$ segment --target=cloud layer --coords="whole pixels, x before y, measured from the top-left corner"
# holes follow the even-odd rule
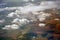
[[[13,12],[11,12],[7,15],[5,16],[8,18],[13,18],[13,20],[9,22],[12,24],[4,25],[6,26],[1,29],[7,29],[8,30],[12,29],[16,29],[20,28],[20,26],[28,24],[31,22],[37,21],[38,18],[40,20],[38,21],[43,21],[47,18],[45,17],[50,17],[48,16],[52,15],[44,12],[39,12],[37,11],[42,11],[48,9],[57,8],[58,4],[55,4],[58,2],[52,1],[44,1],[42,2],[38,5],[30,4],[24,6],[14,7],[8,7],[1,9],[0,10],[16,10]],[[39,24],[39,26],[44,26],[46,24]]]

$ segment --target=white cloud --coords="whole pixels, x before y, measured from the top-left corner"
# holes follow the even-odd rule
[[[7,17],[13,17],[15,13],[13,12],[11,13],[9,13]]]
[[[20,27],[18,25],[14,24],[10,26],[12,27],[10,28],[14,29],[18,29]]]
[[[57,5],[55,1],[43,1],[39,4],[42,6],[54,6],[55,5],[56,6]]]
[[[4,23],[5,21],[3,18],[1,21],[0,19],[0,23]]]
[[[18,25],[14,24],[10,25],[7,25],[1,29],[11,30],[12,29],[18,29],[20,27]]]
[[[36,0],[32,0],[30,1],[34,1]]]
[[[35,10],[39,10],[52,8],[59,8],[56,6],[59,6],[59,3],[60,1],[43,1],[39,4],[41,5],[35,7],[35,6],[31,6],[27,8],[27,7],[24,8],[23,6],[24,9],[22,10],[26,9],[24,10],[33,10],[31,11]],[[13,10],[18,8],[19,10],[19,7],[7,7],[3,8],[0,8],[0,11],[7,10]],[[27,3],[28,5],[27,6],[32,4],[33,5],[33,3]],[[23,0],[26,1],[30,1],[28,0]],[[35,0],[30,0],[33,1]],[[37,9],[37,7],[38,7],[38,8]]]
[[[29,23],[30,21],[24,18],[20,19],[17,18],[13,20],[12,23],[15,23],[21,26],[22,25]]]
[[[54,20],[58,20],[56,21],[60,20],[59,18],[55,18]]]
[[[13,20],[12,23],[20,22],[19,21],[19,19],[17,18]]]
[[[4,29],[9,30],[14,29],[14,30],[19,28],[21,26],[25,24],[28,24],[30,21],[26,19],[19,19],[17,18],[12,21],[12,25],[4,25],[6,26],[1,29]],[[32,23],[32,20],[31,21]]]
[[[45,1],[41,2],[41,4],[36,6],[32,5],[33,6],[29,5],[22,7],[21,12],[25,13],[30,12],[39,11],[47,9],[56,8],[57,8],[57,6],[56,2],[52,1]]]
[[[39,26],[41,27],[45,27],[46,24],[42,23],[40,23]]]
[[[22,1],[27,2],[32,1],[32,2],[36,0],[24,0]]]
[[[26,2],[32,1],[33,2],[35,0],[22,0]]]
[[[38,19],[40,20],[38,21],[42,21],[41,22],[45,20],[45,18],[43,17]]]
[[[16,17],[14,16],[19,17],[19,14],[17,13],[21,13],[20,12],[16,10],[15,12],[12,12],[7,15],[7,17]]]
[[[40,21],[44,21],[46,18],[47,17],[48,17],[52,14],[41,12],[40,13],[37,11],[42,11],[46,9],[56,8],[54,7],[58,6],[54,3],[56,2],[50,2],[52,1],[48,2],[41,2],[41,4],[36,6],[32,4],[26,5],[27,6],[17,7],[7,7],[3,9],[6,10],[12,10],[16,9],[16,11],[14,12],[9,13],[7,16],[8,17],[12,17],[10,18],[15,17],[17,18],[13,19],[13,21],[11,21],[12,25],[7,25],[2,29],[7,29],[7,30],[11,28],[12,29],[18,29],[19,27],[20,26],[26,24],[28,24],[30,22],[36,21],[34,20],[38,18]],[[40,26],[44,26],[46,25],[42,23],[40,24],[38,25]],[[26,0],[24,1],[28,1],[30,0]],[[37,18],[35,18],[36,15]],[[31,20],[28,20],[29,19]]]
[[[24,0],[22,1],[28,2],[30,0]]]
[[[41,12],[40,11],[40,15],[37,16],[39,20],[39,21],[43,21],[47,18],[45,17],[48,17],[52,14]]]

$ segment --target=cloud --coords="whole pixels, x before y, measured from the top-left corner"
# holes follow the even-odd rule
[[[12,23],[15,23],[21,26],[22,25],[29,23],[30,21],[24,18],[21,19],[17,18],[13,20]]]
[[[3,18],[1,21],[0,19],[0,23],[4,23],[5,21]]]
[[[10,2],[19,2],[23,0],[3,0],[3,2],[7,2],[5,3]]]
[[[9,10],[14,10],[18,7],[7,7],[3,8],[0,8],[0,12],[5,10],[9,11],[7,10],[11,11]]]
[[[15,18],[17,19],[12,19],[14,20],[10,22],[13,24],[9,25],[4,25],[6,26],[1,29],[4,29],[9,30],[13,29],[13,30],[21,28],[19,27],[26,24],[28,24],[30,22],[29,20],[22,18],[24,19]],[[31,21],[32,22],[32,19]]]
[[[39,19],[39,21],[43,21],[48,17],[51,15],[51,14],[43,12],[39,12],[37,11],[42,11],[48,9],[57,8],[57,6],[56,2],[48,1],[50,2],[41,2],[40,5],[36,5],[38,6],[31,4],[33,5],[28,4],[30,5],[27,5],[19,7],[7,7],[2,9],[5,10],[17,10],[13,12],[12,12],[7,15],[8,18],[13,18],[13,17],[15,18],[11,21],[11,25],[7,24],[9,25],[7,25],[3,28],[1,29],[8,29],[6,30],[11,29],[17,29],[21,26],[29,23],[30,22],[37,21],[35,20]],[[45,24],[41,23],[43,24],[39,24],[39,26],[45,26]]]
[[[15,13],[13,12],[11,13],[9,13],[7,17],[13,17]]]
[[[14,24],[10,25],[4,25],[6,26],[1,29],[4,29],[9,30],[14,29],[18,29],[20,27],[18,25]]]
[[[26,13],[28,12],[39,11],[47,9],[57,8],[58,5],[57,4],[55,1],[44,1],[40,3],[41,4],[36,6],[34,5],[30,6],[32,5],[29,6],[29,5],[22,7],[21,12]]]
[[[36,0],[22,0],[26,2],[32,1],[32,2]]]
[[[16,12],[12,12],[7,15],[7,17],[13,18],[14,17],[21,17],[19,15],[20,11],[18,10],[14,11]]]
[[[38,21],[44,21],[47,17],[51,16],[51,14],[43,12],[41,12],[39,13],[41,14],[36,17],[40,20]]]
[[[53,5],[51,6],[56,5],[56,2],[55,1],[43,1],[39,4],[43,6],[48,6]]]
[[[40,23],[39,26],[41,27],[45,27],[46,24],[42,23]]]
[[[36,11],[48,9],[55,8],[60,8],[58,7],[60,3],[59,4],[60,0],[59,2],[57,1],[41,1],[39,6],[38,4],[37,6],[32,3],[29,3],[29,2],[24,5],[25,6],[14,7],[10,7],[0,8],[0,11],[7,10],[12,10],[21,9],[22,12],[31,11]]]
[[[30,0],[24,0],[22,1],[28,2]]]
[[[34,1],[36,0],[32,0],[30,1]]]

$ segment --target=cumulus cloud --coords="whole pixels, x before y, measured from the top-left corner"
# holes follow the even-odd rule
[[[1,29],[4,29],[9,30],[14,29],[18,29],[20,27],[18,25],[14,24],[10,25],[4,25],[6,26]]]
[[[49,8],[54,8],[57,7],[59,5],[59,2],[58,1],[55,2],[55,1],[42,1],[40,4],[41,5],[35,6],[33,5],[33,3],[27,3],[28,5],[25,6],[22,6],[23,9],[22,9],[22,12],[24,9],[25,11],[34,11],[34,10],[37,10],[38,11],[38,10],[49,9]],[[14,9],[19,9],[19,7],[6,7],[6,8],[2,8],[2,9],[0,9],[0,10],[14,10]],[[28,5],[30,5],[29,7]],[[32,4],[32,5],[31,5]],[[33,5],[33,6],[32,5]],[[27,6],[27,7],[26,7]]]
[[[58,20],[56,21],[60,20],[59,18],[55,18],[54,20]]]
[[[29,23],[30,21],[24,18],[21,19],[17,18],[13,20],[12,23],[15,23],[21,26],[23,24]]]
[[[7,15],[7,17],[16,17],[14,16],[19,17],[20,11],[18,10],[14,11],[16,12],[12,12]]]
[[[57,8],[57,6],[56,2],[51,1],[45,2],[46,1],[42,2],[41,1],[40,5],[35,6],[37,5],[27,5],[20,7],[13,7],[9,8],[8,6],[8,8],[4,8],[5,10],[12,9],[12,10],[15,9],[17,11],[12,12],[7,15],[8,19],[10,16],[10,18],[15,17],[13,20],[12,22],[11,20],[12,25],[7,25],[3,28],[1,29],[11,29],[9,28],[14,29],[18,29],[19,27],[20,26],[25,24],[29,24],[27,23],[32,22],[38,19],[40,20],[38,21],[43,21],[48,17],[51,15],[51,14],[43,12],[39,12],[37,11],[42,11],[46,9]],[[45,26],[45,24],[41,23],[43,24],[39,24],[39,26]]]
[[[40,23],[39,26],[41,27],[45,27],[46,24],[42,23]]]
[[[30,1],[34,1],[36,0],[32,0]]]
[[[28,12],[39,11],[47,9],[56,8],[57,8],[58,5],[57,4],[55,1],[44,1],[39,4],[41,5],[34,6],[36,5],[28,6],[29,5],[22,7],[21,12],[25,12],[24,13]]]
[[[36,17],[40,20],[38,21],[44,21],[47,17],[51,16],[51,14],[42,12],[39,13],[41,14]]]
[[[12,21],[12,25],[4,25],[6,26],[1,29],[5,29],[8,30],[15,29],[19,29],[20,27],[21,26],[29,23],[30,21],[26,19],[19,19],[17,18]]]
[[[22,1],[28,2],[30,0],[24,0]]]
[[[22,0],[26,2],[32,1],[32,2],[36,0]]]
[[[13,17],[15,13],[13,12],[7,15],[9,16],[6,17]]]
[[[40,4],[40,5],[45,6],[52,6],[50,5],[55,6],[58,4],[54,1],[42,1]]]
[[[13,10],[14,10],[18,7],[6,7],[4,8],[0,8],[0,12],[6,10],[10,10],[8,11]]]
[[[0,23],[4,23],[5,21],[3,18],[1,21],[0,19]]]

